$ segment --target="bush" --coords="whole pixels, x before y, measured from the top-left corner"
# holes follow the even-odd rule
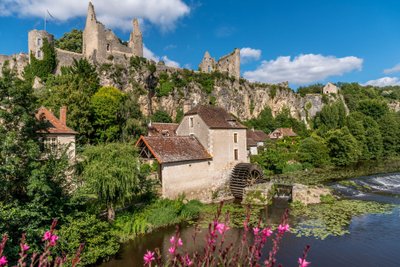
[[[106,259],[111,256],[116,254],[118,251],[120,246],[116,237],[112,234],[110,225],[109,224],[98,219],[93,215],[86,214],[81,217],[68,217],[66,224],[63,225],[59,231],[60,240],[60,252],[62,251],[67,253],[69,257],[73,256],[82,242],[85,246],[81,256],[81,262],[86,265],[95,263],[99,261],[99,259]]]

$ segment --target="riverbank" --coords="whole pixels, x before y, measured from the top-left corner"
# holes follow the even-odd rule
[[[391,173],[400,172],[400,157],[383,160],[369,161],[360,162],[354,165],[346,167],[336,167],[318,168],[276,175],[275,175],[270,178],[274,179],[283,180],[287,180],[291,182],[299,183],[307,185],[318,185],[352,178],[359,177],[375,175],[385,173]]]

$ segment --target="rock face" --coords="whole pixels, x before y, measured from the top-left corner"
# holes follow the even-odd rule
[[[292,200],[293,202],[297,201],[302,203],[306,205],[311,204],[317,204],[321,202],[321,196],[330,195],[331,195],[331,191],[329,189],[322,187],[310,187],[300,184],[295,184],[293,185],[292,194]]]
[[[270,107],[274,116],[284,109],[288,109],[294,118],[307,122],[317,114],[323,107],[322,95],[315,94],[302,97],[290,89],[285,83],[279,84],[268,84],[252,83],[243,79],[238,80],[222,74],[214,79],[211,90],[204,90],[205,86],[195,78],[201,75],[211,76],[214,74],[207,74],[173,68],[160,64],[154,65],[157,70],[149,71],[149,63],[142,63],[138,66],[113,65],[111,61],[110,64],[104,64],[98,67],[102,85],[109,85],[117,87],[126,92],[133,91],[138,95],[138,101],[144,115],[150,115],[158,110],[167,111],[174,119],[179,111],[184,111],[198,104],[212,104],[222,107],[240,119],[245,120],[257,117],[266,107]],[[184,85],[176,86],[172,83],[172,90],[166,95],[161,95],[156,91],[162,86],[160,82],[160,75],[165,75],[166,72],[169,78],[173,77],[185,81]]]

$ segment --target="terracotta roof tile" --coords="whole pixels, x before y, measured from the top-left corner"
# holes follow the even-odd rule
[[[264,132],[261,130],[247,130],[247,138],[253,139],[256,142],[263,142],[267,140],[268,139],[268,135]]]
[[[43,133],[65,134],[72,134],[74,135],[79,134],[70,128],[65,125],[51,112],[46,108],[45,107],[41,107],[36,114],[36,119],[40,121],[43,120],[48,122],[48,127]]]
[[[189,136],[172,136],[168,137],[162,136],[146,136],[148,137],[141,136],[136,145],[136,146],[141,147],[144,145],[148,148],[159,163],[166,163],[188,161],[195,161],[212,159],[212,157],[195,137]]]
[[[277,129],[273,131],[273,132],[269,134],[269,137],[273,139],[283,137],[294,137],[298,135],[291,129],[293,128],[277,128]]]
[[[224,109],[219,107],[198,105],[184,115],[199,115],[209,128],[214,129],[246,129],[246,127],[239,122],[230,114]]]
[[[176,129],[178,128],[179,124],[173,123],[151,123],[148,128],[148,135],[151,136],[176,136]]]

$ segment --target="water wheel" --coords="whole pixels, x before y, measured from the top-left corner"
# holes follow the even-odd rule
[[[230,189],[234,197],[241,199],[243,198],[243,194],[244,188],[264,181],[263,173],[258,166],[250,163],[240,163],[235,166],[232,172],[230,180]]]

